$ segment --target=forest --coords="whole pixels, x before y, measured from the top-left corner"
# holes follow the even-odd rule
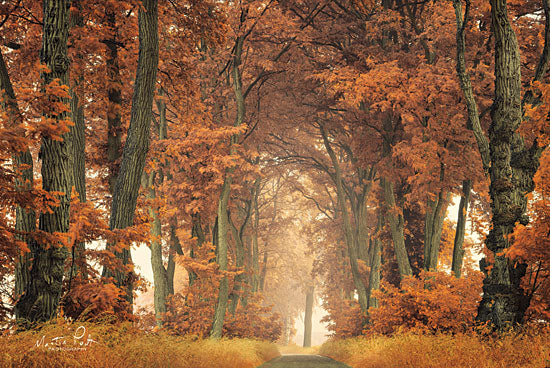
[[[256,367],[288,351],[326,356],[354,367],[550,367],[550,64],[550,0],[0,0],[0,357],[0,367]],[[323,323],[330,338],[321,347],[312,347],[312,329]],[[315,309],[324,313],[321,321],[312,321]],[[152,275],[149,280],[138,264],[146,264]]]

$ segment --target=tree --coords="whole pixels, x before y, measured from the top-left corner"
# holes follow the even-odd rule
[[[44,96],[47,100],[44,110],[43,119],[50,121],[57,129],[57,135],[52,134],[43,136],[40,154],[42,161],[42,183],[44,189],[57,199],[50,211],[40,214],[39,223],[39,230],[44,232],[45,237],[33,244],[31,249],[32,265],[23,293],[16,306],[16,313],[19,318],[32,322],[49,320],[55,316],[61,295],[64,272],[64,262],[68,255],[66,234],[69,229],[70,201],[72,182],[71,151],[72,143],[70,137],[67,105],[69,96],[67,91],[69,62],[67,54],[67,43],[69,31],[69,16],[70,2],[62,0],[44,1],[43,34],[42,48],[40,52],[41,61],[46,66],[42,73]]]
[[[139,39],[140,43],[130,122],[128,133],[122,156],[122,160],[114,189],[110,221],[110,230],[125,229],[133,224],[138,194],[150,140],[149,133],[152,116],[152,109],[158,64],[158,0],[143,0],[143,7],[139,11]],[[116,286],[124,289],[126,293],[125,299],[132,305],[133,299],[133,274],[130,250],[128,246],[123,249],[114,249],[114,253],[126,269],[111,270],[105,268],[104,277],[114,277]],[[111,250],[114,245],[110,245]]]
[[[531,192],[534,188],[533,177],[539,165],[539,158],[542,150],[535,141],[529,148],[517,130],[523,119],[523,109],[520,52],[517,38],[508,15],[508,6],[505,0],[492,0],[491,5],[492,31],[495,41],[495,81],[493,105],[491,109],[491,122],[488,139],[481,129],[471,85],[465,66],[464,55],[464,34],[469,17],[470,1],[466,2],[465,13],[463,17],[461,1],[454,1],[457,25],[457,71],[466,99],[469,112],[469,120],[472,125],[485,168],[489,173],[492,216],[491,227],[486,239],[486,246],[494,255],[494,262],[482,261],[481,265],[486,275],[484,282],[483,297],[479,307],[477,319],[482,322],[488,322],[498,329],[505,329],[523,321],[524,314],[529,305],[529,298],[521,286],[521,279],[525,275],[526,265],[512,260],[504,253],[511,245],[509,237],[517,223],[525,225],[529,220],[525,214],[527,202],[525,194]],[[539,80],[544,76],[548,61],[548,56],[545,51],[540,60],[534,80]],[[546,17],[548,17],[548,4],[544,3]],[[547,25],[545,33],[550,32]]]

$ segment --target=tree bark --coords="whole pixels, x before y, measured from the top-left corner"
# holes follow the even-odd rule
[[[110,38],[104,42],[107,47],[107,55],[106,62],[108,83],[107,122],[107,161],[109,169],[108,181],[109,191],[113,196],[114,189],[119,168],[119,161],[122,154],[122,129],[121,112],[122,96],[121,92],[122,86],[120,71],[118,51],[118,43],[117,39],[118,33],[115,10],[112,5],[107,3],[105,10],[105,16],[106,24],[111,33]]]
[[[0,99],[2,108],[7,112],[10,126],[14,126],[20,123],[22,119],[15,94],[3,56],[0,49],[0,91],[4,92]],[[12,157],[12,165],[16,176],[14,185],[16,191],[21,192],[32,190],[33,186],[33,162],[30,150],[27,148],[22,151],[14,154]],[[17,205],[16,208],[16,222],[15,231],[22,233],[17,236],[18,240],[24,241],[30,250],[32,247],[32,238],[29,234],[36,230],[36,215],[34,210]],[[17,301],[23,293],[26,285],[29,281],[29,263],[31,254],[28,252],[19,256],[16,262],[15,277],[15,298]]]
[[[65,261],[68,255],[68,251],[62,241],[54,244],[37,244],[33,241],[32,254],[32,263],[28,280],[22,296],[16,305],[16,315],[29,322],[46,321],[55,317],[61,295]],[[41,214],[39,220],[39,229],[50,234],[57,233],[67,233],[69,229],[70,201],[72,182],[72,170],[70,157],[72,153],[71,133],[63,133],[61,141],[53,139],[49,136],[43,137],[39,156],[42,160],[42,181],[43,189],[49,192],[60,192],[64,194],[58,196],[59,206],[52,208],[51,212]],[[67,43],[69,31],[69,13],[71,2],[66,0],[45,0],[43,4],[43,40],[40,55],[41,62],[48,67],[49,71],[42,74],[44,88],[53,81],[58,78],[63,85],[68,85],[68,73],[70,61],[67,55]],[[55,111],[44,111],[45,118],[56,120],[56,124],[65,124],[67,113],[59,113]],[[62,102],[68,104],[68,99],[55,96],[49,96],[50,100]]]
[[[526,266],[510,260],[503,252],[510,247],[509,235],[513,231],[516,221],[525,224],[529,221],[525,214],[526,206],[525,187],[532,186],[532,176],[518,177],[512,166],[512,151],[514,142],[517,137],[515,132],[522,120],[520,57],[519,48],[515,34],[508,17],[506,0],[491,0],[492,27],[495,40],[495,96],[491,116],[492,120],[489,132],[491,166],[489,171],[490,177],[490,190],[492,214],[492,226],[486,240],[487,248],[495,254],[491,272],[486,268],[487,262],[483,259],[480,266],[486,275],[483,286],[483,296],[479,306],[477,320],[481,322],[488,322],[498,329],[505,329],[523,321],[523,316],[529,304],[529,298],[520,285],[521,279],[525,275]]]
[[[81,203],[86,203],[86,192],[85,151],[85,130],[84,107],[81,103],[78,95],[75,90],[79,83],[83,83],[83,76],[79,75],[76,79],[75,85],[71,86],[70,92],[71,100],[70,104],[71,112],[71,117],[74,125],[71,131],[72,135],[72,152],[71,156],[72,160],[72,182]],[[70,274],[69,289],[71,288],[71,282],[73,277],[79,274],[82,279],[87,278],[86,268],[84,267],[86,263],[85,254],[85,242],[78,242],[73,245],[71,257],[72,257]],[[82,4],[77,1],[73,0],[73,6],[78,9],[78,13],[73,13],[70,22],[70,27],[83,26],[83,20],[81,14],[82,8]],[[75,57],[81,59],[83,55],[79,54]]]
[[[143,6],[139,12],[139,49],[138,60],[132,105],[129,130],[123,152],[122,159],[113,194],[110,222],[110,229],[124,229],[133,225],[134,216],[141,179],[150,142],[149,133],[152,116],[152,108],[158,64],[158,0],[143,0]],[[110,270],[105,267],[103,277],[114,277],[116,285],[126,292],[125,298],[131,306],[133,302],[133,272],[129,270]],[[123,265],[128,266],[131,270],[132,263],[129,246],[120,252],[114,252],[117,258],[121,260]],[[108,244],[108,249],[112,249],[113,244]]]

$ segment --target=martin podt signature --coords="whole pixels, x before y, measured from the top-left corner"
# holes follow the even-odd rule
[[[76,329],[75,333],[71,336],[59,336],[48,338],[44,335],[39,339],[36,342],[33,348],[45,348],[49,350],[64,351],[84,351],[89,346],[98,342],[94,340],[89,336],[85,327],[81,326]]]

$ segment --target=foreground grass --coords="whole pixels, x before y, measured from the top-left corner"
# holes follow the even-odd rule
[[[503,368],[514,367],[524,367],[541,368],[550,367],[550,332],[511,335],[499,339],[481,337],[477,335],[438,335],[432,336],[408,334],[404,334],[391,337],[380,337],[360,338],[328,341],[321,348],[319,353],[345,363],[355,368],[416,367],[428,368],[449,367]]]
[[[208,368],[220,367],[229,368],[253,368],[279,355],[277,348],[273,343],[242,339],[205,340],[173,336],[161,332],[147,334],[127,324],[119,325],[47,325],[39,331],[21,333],[9,336],[0,337],[0,367],[34,367],[38,368],[57,367],[99,367],[103,368],[142,367]]]

